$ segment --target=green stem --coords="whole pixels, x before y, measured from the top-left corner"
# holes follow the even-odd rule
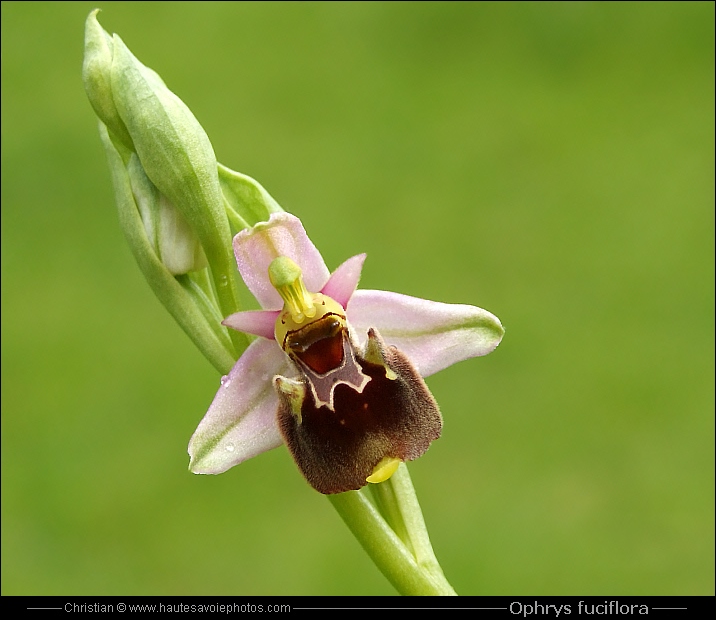
[[[359,491],[326,496],[379,569],[402,595],[457,595],[446,579],[433,552],[419,505],[406,467],[403,463],[390,480],[376,486],[390,485],[377,493],[379,509],[375,506]],[[406,542],[400,538],[405,536]]]
[[[380,513],[392,529],[406,546],[413,556],[415,556],[415,550],[412,545],[412,542],[403,517],[398,500],[395,496],[394,488],[387,479],[384,483],[376,484],[371,484],[366,487]]]
[[[443,572],[433,550],[427,529],[407,466],[403,463],[391,478],[376,486],[383,487],[380,491],[386,495],[391,503],[393,511],[399,514],[402,520],[403,526],[409,537],[409,544],[413,549],[418,564],[438,579],[445,579]]]

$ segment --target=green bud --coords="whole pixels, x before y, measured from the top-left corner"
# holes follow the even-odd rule
[[[91,12],[86,21],[85,30],[85,52],[83,66],[83,80],[88,97],[97,115],[104,124],[118,149],[128,149],[123,158],[127,163],[133,190],[148,237],[155,251],[170,272],[176,275],[203,268],[208,264],[200,243],[186,219],[176,208],[167,197],[162,194],[147,177],[139,160],[133,152],[135,147],[129,132],[116,107],[112,91],[112,67],[115,44],[113,38],[101,26],[97,20],[98,9]],[[168,92],[164,83],[157,74],[134,59],[148,82],[156,89]]]
[[[128,168],[104,125],[100,123],[100,134],[107,156],[113,182],[121,226],[131,250],[145,278],[157,297],[210,362],[224,375],[234,365],[235,351],[226,329],[220,325],[221,316],[195,283],[187,275],[174,276],[158,255],[154,243],[161,231],[159,211],[156,198],[159,194],[146,177],[142,180],[142,172],[136,157],[132,158]],[[140,209],[136,196],[145,205]],[[148,234],[148,223],[152,233]]]
[[[126,166],[131,188],[149,243],[159,257],[158,231],[159,225],[159,204],[160,192],[148,178],[142,167],[141,163],[135,153],[132,153]]]
[[[149,203],[137,205],[156,254],[172,274],[184,274],[208,262],[208,275],[214,283],[202,285],[206,293],[217,300],[221,318],[238,311],[238,275],[234,263],[231,226],[218,176],[217,161],[208,136],[187,106],[168,89],[159,75],[137,60],[117,35],[111,37],[99,24],[94,10],[86,21],[83,79],[89,99],[122,161],[127,166],[135,153],[146,176],[159,193],[148,192]],[[230,336],[236,353],[241,353],[247,344],[240,334],[232,332]],[[231,220],[237,231],[246,225],[239,217]]]
[[[119,37],[115,35],[112,74],[112,88],[117,108],[131,135],[137,154],[148,177],[163,194],[184,213],[202,239],[208,238],[207,246],[220,246],[222,233],[229,232],[223,208],[215,155],[207,135],[187,106],[149,72],[132,54]]]
[[[111,137],[119,142],[126,148],[133,150],[132,140],[126,127],[121,119],[114,102],[111,85],[111,72],[113,56],[113,39],[100,25],[96,17],[100,9],[96,9],[91,12],[86,21],[85,28],[85,45],[82,76],[85,90],[94,111],[107,128]]]
[[[164,196],[160,194],[159,210],[158,251],[161,259],[171,273],[177,275],[199,270],[208,266],[208,262],[200,242],[182,213]]]
[[[160,260],[172,274],[177,275],[199,270],[209,265],[198,239],[184,217],[165,196],[163,196],[147,177],[136,154],[132,154],[127,169],[133,193],[148,239]]]
[[[204,130],[186,105],[166,87],[160,78],[136,59],[116,34],[114,38],[111,84],[114,102],[121,118],[127,128],[146,175],[158,189],[183,215],[199,239],[208,260],[222,314],[226,317],[238,309],[238,293],[231,239],[231,231],[218,178],[217,163],[212,146]]]

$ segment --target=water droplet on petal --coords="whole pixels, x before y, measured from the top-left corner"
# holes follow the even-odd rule
[[[221,385],[224,387],[228,387],[228,386],[231,382],[231,380],[228,375],[224,375],[221,379]]]
[[[233,452],[235,449],[235,445],[232,443],[228,443],[227,445],[226,443],[225,450],[228,452]]]

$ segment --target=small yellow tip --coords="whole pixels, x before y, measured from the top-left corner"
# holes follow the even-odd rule
[[[392,457],[384,457],[375,467],[371,475],[366,478],[366,481],[370,483],[380,483],[390,478],[398,468],[402,460]]]

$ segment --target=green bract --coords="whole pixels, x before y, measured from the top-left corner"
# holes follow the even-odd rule
[[[219,163],[218,168],[219,179],[230,221],[236,232],[254,225],[260,222],[267,222],[272,213],[284,212],[281,207],[257,181],[250,177],[230,169]]]

